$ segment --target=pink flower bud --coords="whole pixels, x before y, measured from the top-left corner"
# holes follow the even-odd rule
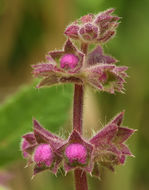
[[[78,25],[71,25],[67,27],[64,33],[65,33],[65,35],[69,37],[74,39],[78,39],[78,35],[79,27]]]
[[[35,151],[34,156],[34,160],[37,164],[39,168],[41,165],[42,164],[43,164],[49,167],[51,166],[53,159],[53,153],[51,148],[49,144],[42,144],[38,146]]]
[[[63,56],[62,57],[60,60],[60,64],[61,68],[68,69],[74,69],[77,65],[79,61],[79,58],[76,56],[72,54],[66,54]]]
[[[80,19],[82,23],[86,23],[91,22],[93,21],[94,15],[93,14],[90,14],[86,15],[82,17],[80,18],[82,19]]]
[[[87,155],[87,151],[85,147],[82,145],[78,143],[74,143],[76,144],[71,144],[66,148],[65,153],[65,154],[68,159],[71,165],[72,164],[77,162],[81,164],[86,164]]]
[[[95,39],[96,38],[97,38],[99,31],[98,27],[90,23],[86,23],[88,24],[83,25],[79,32],[81,37],[82,37],[83,40],[91,41]]]

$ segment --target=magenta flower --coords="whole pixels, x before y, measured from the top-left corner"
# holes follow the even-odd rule
[[[23,136],[22,150],[24,157],[28,159],[28,165],[34,163],[34,175],[38,173],[47,169],[56,174],[58,169],[61,165],[63,160],[63,164],[65,173],[76,168],[80,168],[84,171],[88,172],[96,177],[100,176],[99,168],[102,166],[106,167],[113,171],[114,170],[114,166],[125,163],[126,156],[133,156],[128,147],[123,143],[136,131],[125,127],[120,127],[123,119],[124,112],[121,112],[101,130],[93,137],[88,141],[84,140],[82,136],[75,129],[67,140],[63,140],[42,127],[35,119],[34,122],[34,133],[29,133]]]
[[[57,150],[66,142],[59,137],[53,134],[47,130],[42,127],[41,126],[36,120],[33,121],[34,125],[34,133],[27,133],[27,134],[23,136],[22,146],[21,147],[24,158],[28,158],[28,162],[27,166],[31,165],[29,164],[34,164],[34,175],[38,173],[47,169],[49,169],[52,173],[56,174],[59,166],[62,160],[62,156]]]
[[[68,147],[67,146],[65,151],[66,159],[67,157],[69,164],[70,162],[70,165],[76,162],[78,162],[80,164],[85,164],[87,159],[86,160],[87,156],[87,152],[86,148],[82,145],[78,143],[72,143],[74,144],[70,144]]]
[[[34,158],[33,158],[35,163],[36,163],[38,167],[41,167],[41,165],[46,165],[44,166],[50,167],[53,161],[53,152],[51,146],[48,144],[42,144],[38,146],[37,147],[35,150],[34,154]]]
[[[128,68],[125,66],[117,66],[114,64],[118,61],[116,59],[108,55],[104,55],[103,49],[98,45],[93,51],[89,52],[86,56],[75,47],[72,42],[68,39],[64,47],[64,51],[57,51],[49,52],[49,56],[47,58],[47,63],[38,64],[33,66],[34,69],[33,74],[37,77],[41,77],[43,78],[37,87],[39,88],[44,86],[48,86],[65,83],[71,83],[80,84],[84,85],[87,84],[96,89],[102,91],[106,91],[112,93],[116,91],[121,92],[124,90],[123,85],[127,76],[125,72]]]
[[[66,173],[71,170],[77,168],[81,168],[86,171],[89,172],[91,172],[93,167],[92,158],[92,156],[93,146],[89,143],[83,139],[79,133],[75,130],[73,130],[73,131],[65,145],[59,149],[62,155],[63,152],[64,162],[64,169]]]
[[[65,31],[65,35],[73,39],[77,39],[86,43],[104,43],[110,40],[115,35],[117,26],[119,25],[118,20],[121,19],[117,16],[110,15],[114,12],[115,9],[111,8],[113,9],[109,9],[96,15],[90,14],[84,16],[79,19],[80,20],[75,21],[67,27]]]

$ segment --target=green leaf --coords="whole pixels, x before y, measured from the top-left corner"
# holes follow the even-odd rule
[[[8,190],[6,187],[0,186],[0,190]]]
[[[53,132],[58,132],[60,127],[62,127],[69,116],[69,111],[71,106],[72,96],[72,86],[68,85],[64,87],[62,86],[47,88],[40,89],[40,90],[33,88],[33,85],[29,87],[23,87],[16,95],[11,98],[4,104],[0,108],[0,166],[1,166],[10,162],[21,158],[21,154],[19,146],[20,146],[21,136],[26,133],[32,131],[32,118],[36,118],[43,126]]]

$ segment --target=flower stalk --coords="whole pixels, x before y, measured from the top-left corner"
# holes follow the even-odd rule
[[[83,98],[84,90],[83,85],[78,85],[76,84],[74,88],[74,96],[73,119],[73,129],[77,130],[81,135],[83,131],[82,127],[83,115]],[[74,174],[75,180],[75,184],[76,190],[88,190],[88,188],[86,172],[80,169],[75,169]]]
[[[88,50],[88,43],[81,43],[81,48],[82,52],[86,55]]]
[[[83,85],[79,85],[75,84],[74,87],[74,97],[73,114],[73,129],[77,130],[82,136],[83,130],[83,105],[84,93],[84,89]],[[75,184],[76,190],[88,190],[88,186],[86,172],[80,169],[75,169],[74,174],[75,180]],[[86,56],[88,48],[88,44],[86,43],[82,43],[81,46],[81,50]]]
[[[76,190],[88,190],[88,186],[86,172],[82,171],[84,170],[79,169],[75,169],[74,173],[75,175],[75,184]]]
[[[56,175],[59,168],[62,166],[66,174],[70,171],[74,171],[74,180],[76,190],[88,190],[87,173],[94,177],[100,178],[100,168],[105,167],[114,172],[115,166],[124,164],[127,157],[128,156],[134,157],[125,142],[136,130],[123,126],[124,111],[121,112],[114,117],[110,122],[106,124],[104,128],[98,131],[94,136],[87,140],[83,136],[83,114],[84,90],[87,85],[99,91],[106,92],[113,94],[116,92],[124,93],[124,87],[125,79],[127,76],[127,66],[118,66],[115,64],[119,61],[111,56],[104,53],[103,44],[108,42],[115,35],[117,26],[119,25],[119,17],[112,14],[115,9],[109,9],[96,15],[89,14],[82,17],[68,26],[64,32],[67,38],[63,48],[60,50],[50,51],[46,57],[46,61],[33,66],[33,76],[42,78],[37,87],[38,88],[69,83],[74,83],[73,115],[73,128],[70,135],[66,140],[52,133],[43,127],[37,120],[33,119],[33,131],[24,135],[22,140],[21,147],[23,157],[28,161],[26,166],[34,165],[33,176],[45,170],[49,170]],[[79,47],[77,46],[76,40],[81,43]],[[89,45],[94,44],[93,48]]]
[[[82,133],[82,128],[83,112],[83,100],[84,90],[83,85],[81,85],[75,84],[74,87],[74,97],[73,112],[73,129],[77,130],[81,135]]]

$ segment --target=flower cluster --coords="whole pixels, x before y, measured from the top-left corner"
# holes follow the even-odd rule
[[[121,19],[117,16],[110,15],[114,12],[114,9],[112,8],[98,14],[97,15],[89,14],[82,17],[78,20],[74,22],[67,27],[65,31],[65,35],[73,39],[81,40],[82,41],[88,43],[104,43],[111,39],[115,34],[117,26],[119,25],[118,20]]]
[[[27,166],[34,163],[34,175],[44,170],[49,170],[56,175],[59,167],[63,166],[66,173],[71,170],[79,168],[97,177],[101,177],[100,176],[99,168],[103,166],[113,170],[115,165],[124,164],[126,156],[133,156],[133,155],[128,148],[124,143],[134,132],[135,130],[120,126],[122,122],[124,112],[121,112],[101,130],[93,137],[89,140],[85,140],[75,129],[73,131],[67,140],[61,138],[50,132],[44,128],[35,120],[33,120],[34,128],[33,127],[34,133],[28,133],[25,135],[23,137],[21,148],[23,155],[28,161]]]
[[[22,141],[21,148],[23,155],[28,161],[27,167],[32,163],[34,166],[34,175],[44,170],[49,170],[56,175],[59,167],[63,167],[66,173],[71,170],[81,169],[80,171],[84,173],[88,172],[93,176],[100,177],[100,167],[106,167],[113,171],[116,165],[124,164],[127,156],[133,156],[125,142],[136,130],[121,126],[124,114],[124,112],[121,112],[93,137],[88,140],[84,139],[81,133],[82,129],[83,90],[85,85],[87,85],[99,91],[105,91],[113,94],[117,91],[123,93],[126,75],[127,66],[117,66],[116,64],[118,61],[113,57],[104,53],[102,45],[110,40],[115,35],[117,27],[119,23],[119,17],[112,14],[115,9],[109,9],[96,15],[90,14],[86,15],[75,21],[66,28],[65,33],[67,39],[64,46],[61,50],[50,51],[46,57],[46,61],[32,66],[33,68],[33,76],[42,78],[40,82],[37,86],[37,88],[61,84],[70,83],[75,84],[74,106],[73,125],[73,130],[68,139],[63,139],[45,129],[35,120],[33,120],[34,127],[33,132],[25,134]],[[86,189],[87,185],[82,188],[82,184],[78,182],[79,186],[79,189]],[[81,181],[81,174],[77,173],[77,178]]]
[[[66,83],[70,83],[86,85],[86,84],[100,91],[105,91],[110,93],[114,93],[117,91],[123,93],[124,91],[124,87],[125,79],[127,76],[126,72],[127,68],[126,66],[117,66],[114,64],[118,61],[116,59],[109,55],[104,54],[103,48],[101,46],[101,42],[107,42],[115,34],[115,30],[119,23],[118,24],[119,17],[111,15],[114,9],[110,9],[97,15],[91,15],[91,14],[84,16],[66,28],[65,35],[69,37],[66,41],[62,50],[53,51],[49,52],[46,58],[46,62],[33,65],[33,73],[35,77],[40,77],[42,78],[41,82],[37,86],[37,88],[54,85]],[[91,43],[93,44],[100,43],[88,52],[85,53],[81,48],[81,50],[72,42],[70,38],[77,40],[87,48]]]
[[[83,85],[87,84],[96,89],[102,91],[106,91],[112,93],[116,91],[123,92],[124,88],[123,85],[127,76],[125,72],[128,68],[125,66],[117,66],[114,64],[118,61],[111,56],[105,55],[101,46],[97,46],[93,51],[89,52],[86,56],[76,48],[72,42],[68,39],[65,44],[63,51],[57,51],[49,52],[49,55],[47,57],[47,62],[35,65],[33,65],[34,70],[33,73],[35,77],[41,77],[43,78],[37,86],[39,88],[45,86],[51,86],[56,84],[69,83],[81,84]]]

